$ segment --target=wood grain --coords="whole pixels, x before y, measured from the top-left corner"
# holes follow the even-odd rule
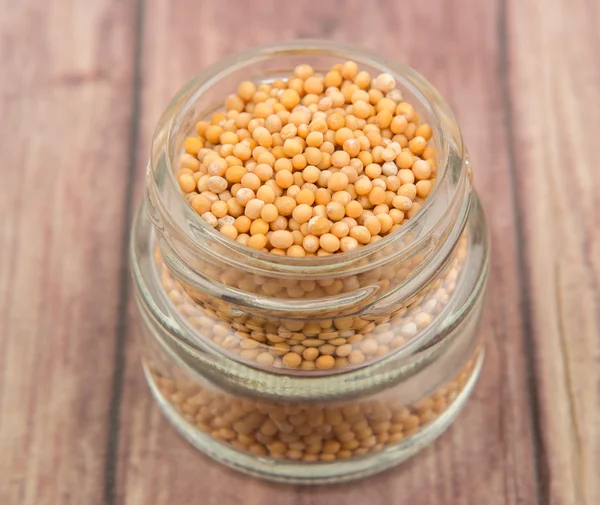
[[[0,206],[0,500],[3,505],[54,505],[102,503],[104,477],[118,315],[120,308],[120,286],[126,275],[122,267],[131,103],[134,5],[108,0],[85,3],[64,2],[53,5],[32,1],[0,1],[0,62],[3,68],[0,83],[0,155],[1,159]]]
[[[599,4],[593,0],[461,0],[402,3],[391,0],[308,0],[303,2],[214,0],[145,0],[48,3],[0,0],[0,115],[0,505],[160,505],[174,503],[312,505],[360,504],[465,505],[595,505],[600,503],[600,185],[595,145],[600,127]],[[140,366],[137,321],[128,279],[126,241],[131,211],[140,200],[144,168],[155,123],[174,92],[198,72],[224,56],[253,45],[302,37],[321,37],[364,45],[415,67],[441,90],[458,117],[474,165],[475,183],[488,213],[494,247],[487,304],[482,327],[489,341],[483,374],[463,415],[439,441],[408,463],[373,478],[343,486],[309,487],[275,485],[248,478],[208,460],[185,442],[162,416],[145,385]]]
[[[537,380],[539,403],[539,425],[545,459],[544,477],[549,488],[547,502],[553,504],[591,505],[600,503],[600,302],[600,175],[597,165],[597,136],[600,129],[600,111],[594,104],[600,103],[600,68],[597,55],[600,44],[600,7],[597,2],[562,2],[554,0],[544,3],[542,16],[538,2],[509,2],[508,34],[511,111],[511,141],[515,151],[514,171],[523,241],[522,273],[527,283],[527,298],[535,360],[534,372]]]
[[[537,479],[522,319],[518,302],[520,294],[514,213],[499,61],[499,3],[470,3],[471,18],[456,14],[453,6],[441,1],[417,5],[408,17],[394,2],[380,1],[372,3],[366,24],[363,2],[260,2],[265,15],[250,16],[233,1],[205,2],[194,27],[203,37],[197,37],[182,29],[193,9],[193,2],[178,2],[177,7],[165,0],[149,0],[145,6],[142,78],[144,84],[141,107],[140,164],[146,156],[154,125],[168,100],[185,81],[220,57],[253,44],[272,42],[297,37],[327,37],[366,45],[414,66],[436,84],[458,114],[476,169],[476,182],[486,205],[494,210],[490,215],[495,250],[492,268],[487,312],[482,330],[489,336],[488,359],[474,397],[458,422],[438,443],[404,466],[360,483],[322,488],[308,488],[274,485],[252,480],[213,463],[188,446],[165,421],[146,390],[140,370],[133,308],[127,341],[124,389],[122,398],[116,503],[145,505],[203,500],[202,504],[329,504],[346,503],[351,495],[354,503],[392,504],[410,502],[419,505],[445,503],[538,504]],[[435,39],[435,44],[423,44],[414,37],[414,25]],[[281,19],[293,19],[295,23],[273,23],[267,13],[276,12]],[[313,21],[313,9],[318,7],[319,21]]]

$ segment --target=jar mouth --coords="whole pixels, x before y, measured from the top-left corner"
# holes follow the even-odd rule
[[[342,61],[350,59],[379,71],[390,73],[396,80],[403,92],[408,92],[419,101],[419,106],[425,109],[434,127],[439,155],[438,177],[431,193],[416,214],[397,230],[378,241],[347,252],[318,257],[300,257],[280,256],[252,249],[226,237],[203,220],[180,195],[183,216],[186,227],[172,217],[156,186],[165,184],[164,175],[149,169],[149,177],[154,179],[153,209],[178,232],[178,239],[193,251],[197,247],[197,254],[203,254],[207,251],[201,248],[196,238],[198,233],[220,250],[226,251],[236,257],[252,261],[251,267],[257,270],[317,274],[329,271],[354,267],[368,258],[371,265],[389,260],[389,253],[396,255],[410,252],[416,244],[427,236],[423,229],[434,229],[458,197],[458,181],[464,178],[465,154],[460,130],[451,110],[436,89],[417,72],[408,66],[382,58],[375,52],[350,45],[308,39],[273,45],[260,46],[231,56],[211,66],[199,74],[176,95],[159,122],[152,144],[151,169],[165,162],[170,193],[180,192],[174,169],[174,162],[179,154],[174,147],[174,137],[180,130],[186,113],[206,91],[231,74],[259,62],[280,57],[322,55]],[[261,74],[262,79],[269,76]],[[224,254],[223,261],[228,261]]]

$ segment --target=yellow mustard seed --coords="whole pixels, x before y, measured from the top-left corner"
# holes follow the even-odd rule
[[[304,248],[300,245],[298,245],[294,244],[288,248],[286,252],[288,256],[295,257],[302,257],[306,256],[306,252]]]
[[[332,70],[327,73],[324,80],[324,83],[327,88],[332,87],[339,87],[342,83],[343,82],[343,78],[340,72]]]
[[[293,75],[298,78],[304,80],[308,79],[309,78],[314,75],[314,70],[311,65],[305,64],[300,64],[294,68]]]
[[[404,184],[398,189],[397,194],[398,195],[405,196],[413,200],[416,198],[417,194],[417,190],[416,185],[412,184]]]
[[[196,195],[192,200],[191,204],[194,210],[200,215],[204,214],[210,210],[211,204],[210,200],[203,195]]]
[[[315,253],[319,248],[319,239],[317,236],[308,234],[304,237],[302,245],[305,251],[308,252]]]
[[[353,250],[359,247],[359,244],[357,240],[353,237],[349,236],[346,236],[340,239],[340,248],[342,252],[348,252]]]
[[[350,230],[350,228],[347,223],[344,222],[340,220],[340,221],[334,223],[330,230],[330,232],[340,239],[348,235]]]
[[[262,219],[257,219],[252,222],[250,229],[250,235],[253,236],[259,234],[266,235],[269,230],[269,226],[267,222]],[[261,211],[262,214],[262,208]]]
[[[261,185],[261,180],[256,174],[252,173],[247,173],[241,178],[241,183],[244,188],[250,189],[254,191],[257,191]]]
[[[227,215],[228,211],[227,204],[225,201],[219,200],[213,203],[212,203],[210,211],[215,217],[220,218],[221,218]]]
[[[395,161],[397,165],[400,169],[409,169],[412,167],[413,163],[413,157],[411,153],[407,151],[402,151],[398,156]]]
[[[316,367],[320,369],[328,369],[332,368],[335,364],[335,360],[333,356],[327,355],[320,355],[315,361]]]
[[[412,200],[408,197],[403,195],[397,195],[393,200],[392,204],[394,208],[404,212],[408,211],[412,206],[413,204]]]
[[[309,189],[303,189],[299,191],[295,198],[298,205],[299,204],[306,204],[310,206],[314,203],[315,197],[314,192]]]
[[[431,191],[433,184],[434,183],[430,180],[419,180],[416,185],[416,187],[417,195],[422,198],[427,198],[429,195]]]
[[[328,252],[332,253],[337,251],[340,246],[340,242],[338,237],[331,233],[327,233],[320,236],[319,240],[319,244],[321,248]]]
[[[348,185],[349,181],[347,175],[341,172],[337,172],[332,174],[328,181],[328,189],[335,191],[339,191],[344,190]],[[347,153],[344,152],[345,155],[348,156]],[[343,152],[342,150],[337,152]]]
[[[350,231],[350,236],[358,242],[362,244],[367,244],[371,238],[371,234],[368,229],[364,226],[354,226]]]
[[[292,157],[303,152],[303,148],[302,144],[298,138],[298,137],[294,138],[285,140],[283,147],[284,152],[288,157]]]
[[[256,92],[256,88],[255,84],[250,81],[244,81],[239,84],[237,92],[238,96],[243,100],[247,102],[251,101]]]
[[[309,234],[319,237],[324,234],[329,232],[331,225],[330,221],[324,217],[320,216],[315,216],[309,220],[308,225]]]
[[[378,235],[381,231],[381,224],[378,218],[374,216],[365,219],[364,224],[364,225],[368,230],[372,236]]]
[[[424,150],[427,144],[427,140],[420,136],[416,136],[410,140],[409,139],[408,145],[411,152],[416,155],[421,155]]]
[[[345,209],[346,216],[357,219],[361,215],[363,211],[363,207],[359,201],[355,200],[353,200],[346,204]]]
[[[331,161],[333,166],[339,168],[343,167],[349,164],[350,158],[349,154],[344,150],[334,152],[331,156]]]
[[[382,73],[375,78],[374,87],[383,93],[387,93],[396,87],[396,82],[394,78],[390,74],[386,73]]]
[[[336,111],[329,115],[327,119],[327,126],[332,130],[336,131],[345,126],[345,121],[344,117],[341,113]]]
[[[254,249],[261,250],[265,247],[267,243],[267,239],[265,235],[257,234],[259,235],[254,235],[249,238],[248,241],[247,245],[252,248]]]
[[[230,166],[225,173],[225,177],[229,183],[239,183],[247,172],[246,168],[242,166]]]
[[[293,245],[293,236],[290,231],[282,230],[277,230],[272,233],[270,237],[271,246],[282,249],[286,249],[292,245]]]
[[[354,82],[360,89],[367,90],[369,87],[371,83],[371,77],[369,73],[365,71],[360,71],[355,75],[354,80]]]
[[[304,89],[305,93],[308,93],[318,95],[323,92],[324,88],[324,83],[322,77],[314,76],[314,75],[305,79],[304,84]]]
[[[276,173],[276,181],[279,186],[280,187],[285,189],[290,187],[293,183],[293,176],[291,171],[286,170],[282,170]]]
[[[271,223],[275,221],[279,214],[278,210],[274,204],[268,203],[263,206],[261,210],[260,215],[262,220],[267,223]],[[266,234],[266,231],[263,233]]]
[[[291,216],[293,211],[296,206],[296,200],[290,196],[283,196],[276,198],[275,203],[276,207],[277,207],[280,214],[285,217]]]
[[[326,207],[327,217],[333,221],[339,221],[345,217],[345,207],[343,203],[337,201],[333,201],[328,203]]]
[[[295,89],[287,89],[281,94],[280,99],[280,103],[288,110],[293,109],[300,101],[300,97],[298,93]]]
[[[218,144],[220,140],[220,136],[224,131],[222,127],[218,125],[209,125],[205,131],[206,139],[213,144]]]
[[[238,230],[232,225],[225,225],[221,227],[219,231],[227,237],[233,240],[237,238],[238,234]]]
[[[415,179],[420,180],[425,180],[430,178],[432,173],[432,168],[430,164],[424,160],[418,160],[413,164],[412,169]]]
[[[184,148],[186,152],[194,156],[196,156],[200,150],[203,146],[201,139],[197,137],[187,137],[184,142]]]
[[[396,106],[395,113],[397,115],[404,115],[409,123],[415,118],[415,112],[413,107],[410,103],[406,102],[401,102]]]
[[[257,219],[260,217],[262,209],[265,204],[260,200],[254,198],[247,202],[244,210],[244,214],[251,219]]]

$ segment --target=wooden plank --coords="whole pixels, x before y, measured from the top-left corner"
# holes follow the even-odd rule
[[[123,277],[124,204],[127,182],[131,100],[135,4],[113,0],[44,3],[0,1],[0,60],[3,76],[0,80],[0,111],[2,118],[0,149],[2,179],[0,189],[0,503],[8,505],[98,504],[103,502],[105,457],[121,281]]]
[[[578,0],[571,2],[552,0],[541,5],[536,1],[508,2],[508,39],[512,112],[511,131],[515,157],[514,170],[519,202],[520,222],[525,248],[522,273],[527,279],[539,404],[543,452],[548,455],[544,472],[548,493],[547,504],[592,505],[600,502],[600,340],[600,239],[598,223],[600,219],[600,175],[597,165],[597,135],[600,128],[600,112],[595,104],[600,102],[600,68],[598,61],[600,10],[597,2]]]
[[[167,101],[184,82],[220,57],[253,44],[286,40],[296,36],[325,37],[359,43],[411,64],[434,82],[456,111],[475,164],[476,184],[488,209],[494,244],[487,312],[481,329],[488,337],[487,361],[472,400],[454,427],[442,439],[409,463],[363,482],[322,488],[307,488],[275,485],[253,480],[233,472],[198,454],[167,425],[146,389],[140,369],[133,307],[126,352],[126,364],[121,416],[117,503],[142,504],[182,503],[201,500],[203,504],[323,504],[352,503],[393,504],[397,503],[432,504],[534,504],[538,502],[531,413],[521,316],[519,307],[520,285],[515,252],[518,248],[513,207],[499,60],[499,2],[470,2],[459,11],[448,1],[419,2],[406,10],[391,0],[370,2],[367,13],[364,2],[283,2],[267,1],[256,3],[256,15],[251,17],[232,0],[206,1],[199,12],[192,1],[147,0],[142,78],[145,84],[141,110],[140,144],[145,157],[154,125]],[[190,32],[190,15],[194,21]]]

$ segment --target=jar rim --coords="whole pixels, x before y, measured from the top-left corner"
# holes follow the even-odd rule
[[[474,219],[467,225],[472,229],[468,240],[476,242],[475,253],[468,253],[469,268],[464,269],[458,281],[457,292],[461,293],[452,303],[454,308],[446,307],[444,315],[435,318],[431,325],[390,353],[369,362],[341,370],[337,369],[305,372],[291,369],[271,369],[237,357],[211,342],[209,338],[190,338],[191,327],[183,314],[174,307],[173,302],[161,287],[160,276],[155,268],[154,255],[148,253],[152,237],[144,202],[135,217],[130,246],[130,258],[136,293],[136,300],[140,311],[162,327],[177,345],[188,346],[196,352],[200,351],[195,358],[210,368],[226,370],[227,380],[243,385],[262,384],[256,390],[262,390],[264,385],[286,375],[286,381],[273,383],[280,389],[291,390],[311,379],[310,391],[330,391],[330,381],[334,376],[345,382],[344,391],[362,390],[355,385],[361,381],[374,376],[388,378],[402,376],[405,365],[410,367],[411,360],[417,355],[421,355],[432,347],[445,348],[450,337],[464,321],[465,315],[471,312],[485,292],[490,258],[489,253],[490,243],[486,220],[476,194],[472,192]],[[249,370],[253,373],[250,381],[244,372]]]
[[[407,239],[420,228],[425,217],[431,214],[440,187],[448,183],[454,168],[461,171],[466,157],[461,133],[452,111],[436,89],[414,69],[402,63],[383,58],[374,51],[352,45],[317,39],[302,39],[285,43],[257,46],[223,59],[202,71],[178,92],[159,121],[152,143],[151,167],[155,166],[162,150],[166,151],[165,161],[168,167],[168,178],[174,189],[180,191],[173,165],[172,138],[175,132],[176,121],[199,96],[221,79],[239,69],[264,60],[293,55],[321,55],[353,60],[390,74],[407,89],[417,97],[439,127],[439,147],[440,159],[438,177],[431,193],[417,213],[396,231],[375,242],[351,251],[319,257],[301,257],[281,256],[251,249],[226,237],[210,226],[189,205],[185,205],[186,217],[202,230],[208,240],[242,257],[252,259],[261,270],[295,272],[299,269],[306,273],[315,274],[351,265],[366,258],[377,255],[382,249],[397,246],[396,253],[400,253],[412,247],[413,242]],[[175,220],[170,220],[191,248],[199,245],[194,236],[180,226]],[[439,219],[446,209],[439,206],[435,209]],[[457,196],[456,189],[446,207],[450,207]]]

